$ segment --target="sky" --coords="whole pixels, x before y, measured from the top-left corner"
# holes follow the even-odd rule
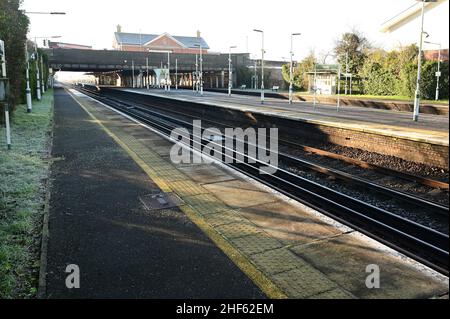
[[[54,36],[63,36],[56,41],[90,45],[97,49],[111,49],[116,26],[120,23],[123,32],[128,32],[160,34],[166,32],[173,35],[194,36],[199,29],[213,52],[227,52],[230,45],[237,45],[235,52],[250,52],[254,58],[261,55],[261,35],[253,31],[254,28],[264,30],[266,59],[281,59],[289,57],[291,33],[301,33],[294,41],[295,58],[299,60],[304,57],[312,50],[320,57],[331,51],[335,42],[342,33],[356,29],[360,31],[375,45],[387,49],[418,42],[420,27],[418,19],[390,34],[380,33],[380,25],[415,3],[415,0],[316,0],[312,1],[298,0],[220,0],[197,0],[193,1],[179,0],[162,1],[144,0],[24,0],[22,8],[28,11],[62,11],[68,14],[64,16],[44,15],[29,15],[31,22],[29,37]],[[429,41],[442,43],[444,48],[448,48],[449,36],[449,0],[425,14],[425,30],[430,34]],[[426,44],[425,49],[433,48]]]

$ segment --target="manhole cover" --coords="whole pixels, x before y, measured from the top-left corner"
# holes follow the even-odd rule
[[[143,203],[144,207],[148,210],[156,210],[167,209],[180,206],[183,202],[179,197],[172,193],[163,193],[159,192],[159,193],[145,195],[139,197],[140,201]]]

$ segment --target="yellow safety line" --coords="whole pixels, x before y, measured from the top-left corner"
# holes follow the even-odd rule
[[[284,299],[289,297],[281,290],[263,273],[252,264],[245,255],[235,248],[190,207],[186,205],[182,205],[178,207],[187,215],[189,219],[199,227],[233,262],[237,266],[271,299]],[[152,169],[132,150],[123,142],[99,120],[69,92],[67,91],[71,96],[95,122],[130,156],[157,185],[163,192],[172,192],[170,186]]]

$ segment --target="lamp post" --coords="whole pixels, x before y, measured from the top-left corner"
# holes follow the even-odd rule
[[[9,100],[8,102],[9,87],[6,70],[6,49],[3,41],[0,39],[0,103],[4,103],[5,111],[6,136],[7,149],[11,150],[11,134],[10,130],[9,109]]]
[[[290,76],[289,95],[289,104],[292,104],[293,98],[293,55],[294,57],[293,48],[293,37],[296,36],[301,35],[301,33],[292,33],[291,36],[291,41],[290,60]]]
[[[436,2],[436,0],[416,0],[422,2],[421,15],[421,24],[419,42],[418,66],[417,75],[416,88],[415,93],[414,106],[413,119],[414,121],[418,121],[419,117],[420,107],[420,98],[421,94],[420,85],[421,77],[422,55],[423,40],[424,30],[423,32],[424,23],[425,3],[430,2]]]
[[[135,88],[135,69],[134,60],[132,60],[132,87]]]
[[[30,86],[30,82],[29,71],[30,65],[29,61],[28,48],[27,42],[26,40],[25,47],[26,69],[26,95],[27,109],[27,113],[31,113],[32,109],[32,99]]]
[[[439,81],[441,74],[440,70],[441,54],[441,43],[437,43],[426,41],[424,42],[428,44],[436,45],[439,47],[438,56],[438,63],[436,75],[436,88],[435,99],[436,101],[439,100]]]
[[[234,48],[236,48],[236,46],[230,46],[229,49],[229,73],[228,90],[228,96],[231,96],[232,84],[232,69],[231,50]]]
[[[264,33],[262,30],[254,29],[255,32],[261,33],[262,37],[262,47],[261,51],[262,55],[261,62],[261,104],[264,104],[264,52],[265,54],[264,47]]]

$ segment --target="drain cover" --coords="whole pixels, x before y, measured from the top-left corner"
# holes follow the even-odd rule
[[[172,193],[167,193],[157,192],[159,193],[150,194],[138,197],[143,204],[147,210],[156,210],[167,209],[180,206],[183,202],[179,197]]]

